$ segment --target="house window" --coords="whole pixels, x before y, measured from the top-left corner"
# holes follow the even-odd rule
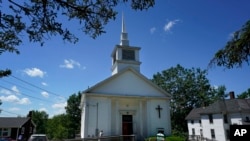
[[[215,133],[214,129],[211,129],[211,138],[214,139],[215,139]]]
[[[250,122],[248,115],[246,118],[246,122]]]
[[[228,123],[228,118],[226,114],[223,115],[224,119],[224,123]]]
[[[194,124],[194,120],[191,120],[191,124]]]
[[[0,137],[5,137],[10,136],[10,129],[8,128],[0,128]]]
[[[212,114],[207,115],[209,116],[209,121],[211,125],[213,122],[213,118]]]

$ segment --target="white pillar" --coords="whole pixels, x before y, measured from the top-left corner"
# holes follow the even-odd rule
[[[139,120],[140,118],[139,123],[140,127],[139,128],[140,137],[143,137],[143,132],[144,124],[143,126],[144,122],[144,118],[142,118],[146,115],[143,114],[143,110],[142,101],[141,99],[139,102]]]

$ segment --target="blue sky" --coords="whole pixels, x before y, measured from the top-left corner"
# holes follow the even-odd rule
[[[130,45],[141,47],[140,55],[141,65],[141,73],[150,78],[156,73],[179,64],[186,68],[197,68],[206,69],[210,60],[218,49],[223,47],[230,38],[233,32],[241,28],[246,21],[250,19],[250,1],[246,0],[202,0],[191,0],[187,1],[181,0],[157,0],[154,7],[146,11],[134,11],[130,9],[129,4],[121,4],[116,8],[119,13],[114,21],[110,21],[105,27],[106,33],[95,39],[90,38],[79,31],[79,26],[73,22],[67,22],[67,26],[79,37],[79,42],[75,44],[66,43],[58,37],[51,37],[42,48],[38,43],[30,43],[26,41],[18,48],[22,54],[18,55],[11,53],[3,53],[0,57],[0,69],[10,68],[14,77],[4,78],[0,80],[0,98],[3,103],[0,107],[3,110],[0,116],[26,116],[29,110],[44,110],[51,116],[65,112],[64,107],[69,96],[80,91],[82,91],[111,76],[111,53],[115,45],[119,44],[121,29],[121,14],[124,12],[126,28],[129,37]],[[238,94],[250,88],[249,70],[249,66],[244,64],[242,68],[235,68],[230,70],[220,67],[216,67],[209,69],[207,77],[213,86],[226,85],[227,92],[232,91]],[[30,85],[35,85],[36,87]]]

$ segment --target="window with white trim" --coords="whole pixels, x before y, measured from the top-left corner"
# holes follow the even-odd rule
[[[10,128],[0,128],[0,137],[6,137],[10,136],[10,130],[11,132]]]
[[[215,130],[213,129],[211,129],[211,138],[214,139],[215,139]]]
[[[208,115],[210,124],[214,123],[213,122],[213,116],[214,115],[210,114]]]

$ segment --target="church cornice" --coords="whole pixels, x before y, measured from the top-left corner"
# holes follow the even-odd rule
[[[99,97],[110,97],[118,99],[121,98],[121,99],[128,98],[136,99],[140,100],[155,99],[170,99],[169,97],[161,96],[156,97],[158,96],[145,96],[129,95],[125,95],[127,94],[121,95],[112,94],[100,93],[83,93],[86,97],[91,96],[96,97],[94,96]]]
[[[116,60],[116,61],[113,65],[111,69],[112,71],[116,68],[119,63],[124,63],[134,65],[140,65],[141,63],[142,62],[131,60]]]

